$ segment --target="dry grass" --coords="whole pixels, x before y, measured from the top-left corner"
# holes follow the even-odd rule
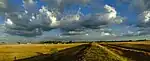
[[[150,58],[149,52],[148,52],[137,50],[133,48],[134,49],[130,48],[126,48],[115,45],[102,45],[104,46],[110,49],[110,50],[123,57],[125,57],[129,60],[127,61],[150,61],[150,59],[149,56]]]
[[[77,43],[75,44],[31,44],[17,45],[1,45],[0,48],[0,61],[13,61],[15,59],[21,59],[30,57],[38,55],[39,53],[42,54],[50,54],[51,50],[52,49],[56,48],[58,50],[62,50],[67,48],[77,46],[82,44]]]
[[[128,61],[150,61],[150,57],[149,59],[150,55],[150,41],[141,41],[139,42],[115,42],[101,43],[100,44],[104,46],[105,47],[106,47],[112,51],[113,52],[119,55],[128,59]]]
[[[86,49],[85,49],[81,55],[80,59],[77,61],[127,61],[126,58],[121,57],[118,55],[112,52],[106,48],[95,43],[92,43],[94,44],[90,44],[92,45],[90,46]]]

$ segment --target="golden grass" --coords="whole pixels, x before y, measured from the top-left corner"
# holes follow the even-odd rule
[[[84,50],[83,51],[81,55],[78,56],[81,56],[80,60],[77,61],[127,61],[127,59],[118,55],[114,53],[108,49],[96,43],[92,43],[89,47]]]
[[[20,45],[22,44],[18,45],[19,44],[13,45],[0,45],[0,61],[12,61],[16,58],[17,59],[21,59],[30,57],[38,55],[37,53],[48,54],[50,54],[51,50],[51,49],[56,48],[58,49],[56,50],[60,50],[76,46],[81,45],[80,43],[76,43],[74,44],[24,44]]]

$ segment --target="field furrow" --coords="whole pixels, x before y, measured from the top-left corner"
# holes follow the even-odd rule
[[[128,61],[150,61],[150,57],[149,59],[150,55],[150,52],[149,51],[136,48],[127,47],[118,45],[106,44],[100,44],[108,48],[112,51],[115,52],[115,53],[120,55],[121,56],[126,57],[130,60]]]

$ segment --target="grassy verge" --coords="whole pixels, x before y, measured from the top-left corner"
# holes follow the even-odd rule
[[[95,44],[91,44],[91,46],[89,48],[85,49],[83,53],[82,54],[81,60],[80,58],[78,61],[128,61],[124,58],[123,58],[116,54],[110,51],[106,48],[102,46],[98,45],[94,43]]]

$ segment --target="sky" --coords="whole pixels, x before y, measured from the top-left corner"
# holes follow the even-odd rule
[[[150,1],[148,0],[96,0],[0,0],[0,41],[12,42],[30,40],[34,41],[49,40],[107,40],[127,40],[131,39],[135,40],[140,39],[149,39],[150,31],[149,33],[150,27]]]

